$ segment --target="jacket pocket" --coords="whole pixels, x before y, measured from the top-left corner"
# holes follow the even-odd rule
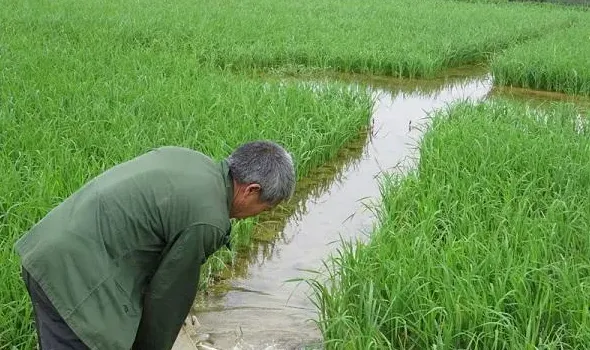
[[[143,306],[143,302],[144,292],[147,287],[151,275],[157,267],[157,263],[159,259],[159,254],[151,253],[153,254],[130,254],[117,261],[116,268],[113,277],[114,282],[119,291],[124,297],[125,305],[127,308],[127,314],[131,316],[142,312]]]
[[[134,316],[140,313],[142,308],[142,294],[140,288],[140,280],[139,271],[126,264],[120,264],[113,275],[113,282],[121,297],[120,302],[126,316]]]
[[[120,304],[124,311],[126,315],[131,316],[137,316],[141,309],[141,298],[135,298],[125,289],[120,281],[116,277],[113,281],[121,296],[120,300]]]

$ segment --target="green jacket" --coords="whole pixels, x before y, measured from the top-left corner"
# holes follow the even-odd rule
[[[199,152],[179,147],[162,147],[114,167],[93,179],[51,211],[16,243],[15,247],[24,267],[41,286],[57,310],[73,330],[91,349],[104,350],[154,349],[166,350],[171,348],[194,300],[199,280],[200,267],[212,253],[228,243],[231,226],[229,215],[233,186],[225,161],[215,162]]]

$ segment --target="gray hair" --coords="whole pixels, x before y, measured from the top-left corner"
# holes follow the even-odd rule
[[[271,141],[260,140],[246,143],[238,147],[227,159],[228,165],[232,176],[235,181],[240,184],[258,183],[261,187],[261,200],[272,205],[288,199],[292,196],[295,188],[295,170],[292,157],[283,147]]]

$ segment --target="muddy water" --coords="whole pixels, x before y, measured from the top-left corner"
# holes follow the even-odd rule
[[[305,284],[285,283],[288,279],[311,276],[306,270],[321,268],[321,262],[338,247],[340,239],[365,239],[372,229],[375,219],[366,205],[376,204],[379,198],[379,176],[382,171],[401,171],[399,165],[411,165],[411,159],[416,156],[416,148],[421,132],[419,127],[424,125],[429,112],[461,99],[482,99],[488,95],[492,86],[490,78],[485,76],[426,87],[418,83],[409,88],[407,84],[398,88],[389,84],[386,89],[373,85],[376,102],[373,115],[373,126],[369,136],[356,143],[336,163],[325,165],[335,174],[326,181],[314,183],[316,177],[310,176],[311,182],[303,185],[305,193],[299,193],[300,204],[291,216],[277,226],[276,239],[261,245],[245,259],[241,271],[219,292],[200,298],[194,309],[199,324],[187,328],[194,342],[204,349],[299,349],[314,348],[321,335],[312,320],[316,318],[315,309],[307,297],[308,288]]]

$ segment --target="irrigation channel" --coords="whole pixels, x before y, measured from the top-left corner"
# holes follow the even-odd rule
[[[274,238],[258,244],[247,256],[243,256],[224,285],[203,296],[198,297],[192,313],[197,319],[196,325],[189,322],[183,329],[173,350],[204,349],[254,349],[277,350],[318,348],[321,336],[314,321],[317,312],[308,296],[309,288],[305,283],[285,282],[290,279],[311,276],[306,270],[316,270],[321,268],[323,260],[338,248],[341,239],[366,239],[376,223],[370,205],[378,204],[380,193],[379,175],[383,172],[403,171],[416,160],[418,143],[423,129],[431,112],[461,99],[482,100],[493,92],[491,75],[485,73],[449,75],[436,81],[372,81],[368,83],[375,95],[372,123],[372,130],[344,149],[336,160],[317,169],[300,184],[296,195],[297,205],[290,215],[261,228],[269,231]]]

